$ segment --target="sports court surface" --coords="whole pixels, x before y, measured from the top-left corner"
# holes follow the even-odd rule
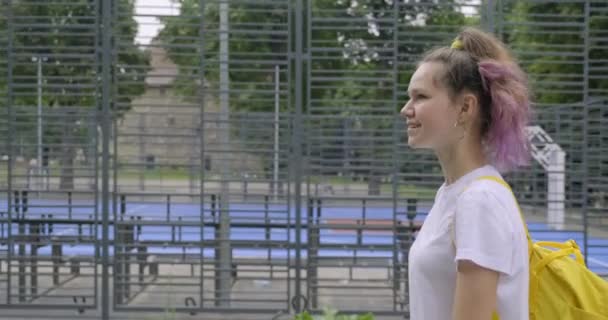
[[[177,254],[200,255],[200,241],[215,240],[215,226],[219,215],[217,209],[210,205],[196,203],[134,202],[122,202],[122,215],[118,215],[116,222],[128,222],[135,225],[134,240],[148,243],[148,254]],[[393,219],[404,220],[401,216],[395,218],[393,207],[368,206],[364,209],[360,207],[332,205],[324,208],[316,209],[309,219],[309,208],[302,206],[302,245],[306,249],[308,241],[307,225],[309,220],[326,227],[319,229],[320,237],[318,255],[330,257],[385,257],[390,260],[394,252],[384,249],[397,241],[390,230],[365,230],[358,234],[354,229],[331,228],[332,224],[355,224],[364,220],[369,224],[391,224]],[[295,256],[295,250],[289,251],[286,246],[265,247],[264,243],[282,243],[291,245],[296,243],[295,207],[268,203],[230,203],[231,223],[241,226],[231,228],[230,240],[242,243],[251,242],[251,248],[233,248],[234,257],[246,258],[267,257],[281,259]],[[72,244],[64,245],[62,255],[67,256],[89,256],[94,254],[96,245],[101,246],[101,223],[97,224],[97,231],[93,226],[95,208],[85,201],[74,201],[69,204],[62,200],[28,199],[25,216],[27,221],[43,222],[41,233],[51,237],[77,239],[78,235],[84,235],[93,241],[81,243],[75,240]],[[608,238],[587,237],[587,262],[590,269],[596,273],[608,274]],[[527,223],[534,240],[565,241],[573,238],[584,249],[584,231],[568,230],[555,231],[542,222]],[[5,198],[0,203],[0,239],[8,240],[7,202]],[[426,206],[418,206],[414,222],[422,222],[430,208]],[[208,246],[202,251],[205,258],[215,256],[214,249]],[[51,255],[51,246],[38,248],[38,255]],[[11,231],[13,235],[18,234],[18,225],[14,220]],[[110,240],[114,237],[114,223],[110,224]],[[364,249],[353,248],[355,244],[363,245]],[[307,257],[307,250],[302,250],[302,257]],[[406,208],[397,208],[397,212],[404,212]],[[324,249],[322,245],[330,245],[331,249]],[[1,244],[6,250],[6,241]],[[206,225],[201,227],[201,219]],[[115,218],[112,212],[111,222]],[[117,202],[116,208],[121,207]],[[101,221],[100,215],[96,218]]]

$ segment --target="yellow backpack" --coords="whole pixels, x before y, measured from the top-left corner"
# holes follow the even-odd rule
[[[589,270],[585,265],[584,259],[579,247],[573,239],[562,243],[545,241],[533,242],[528,231],[521,208],[518,207],[525,227],[529,245],[530,265],[529,310],[530,320],[608,320],[608,282]],[[509,185],[500,178],[493,176],[483,176],[479,180],[492,180],[508,188],[515,197]],[[494,314],[492,319],[499,319],[498,315]]]

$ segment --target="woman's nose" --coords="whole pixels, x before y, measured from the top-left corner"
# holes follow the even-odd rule
[[[410,106],[410,101],[408,101],[402,108],[400,112],[400,113],[404,119],[406,119],[413,116],[413,110]]]

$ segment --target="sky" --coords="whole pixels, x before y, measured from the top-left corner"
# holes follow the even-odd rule
[[[162,27],[159,20],[155,17],[138,16],[141,15],[175,15],[179,14],[179,4],[169,0],[136,0],[135,9],[136,14],[135,19],[138,24],[138,32],[136,38],[136,42],[142,45],[146,45],[150,43],[152,39],[156,36]]]

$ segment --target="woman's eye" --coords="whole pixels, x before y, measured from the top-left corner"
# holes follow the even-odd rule
[[[419,99],[425,99],[428,97],[425,95],[417,95],[416,98]]]

